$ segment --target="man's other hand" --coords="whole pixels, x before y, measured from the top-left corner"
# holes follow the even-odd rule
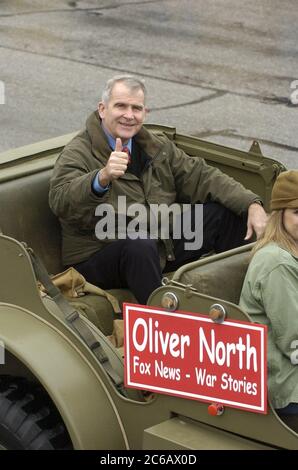
[[[125,174],[127,169],[128,161],[128,157],[127,153],[122,151],[122,142],[120,138],[116,138],[116,143],[115,150],[111,154],[108,161],[106,166],[100,171],[99,176],[99,182],[102,187],[106,187],[111,181],[117,179]]]
[[[249,240],[253,235],[254,231],[258,240],[264,232],[267,222],[268,217],[265,211],[261,205],[257,203],[252,203],[248,209],[247,232],[244,240]]]

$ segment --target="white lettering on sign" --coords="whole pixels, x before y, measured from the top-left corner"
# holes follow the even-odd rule
[[[205,353],[206,353],[211,363],[221,366],[226,365],[224,366],[231,367],[231,357],[235,357],[238,362],[238,366],[241,371],[243,368],[243,364],[245,361],[245,366],[247,370],[251,370],[251,360],[253,363],[253,370],[257,373],[257,352],[255,347],[250,345],[250,335],[246,333],[246,343],[243,342],[243,338],[241,336],[238,338],[238,342],[234,343],[216,341],[215,332],[214,328],[211,331],[211,338],[207,339],[204,332],[204,330],[201,326],[199,329],[199,360],[202,364],[204,361]]]
[[[209,387],[214,387],[214,385],[217,379],[217,376],[213,374],[208,374],[206,370],[207,369],[203,369],[195,367],[196,379],[198,385],[202,385],[206,384]]]
[[[158,354],[160,351],[165,357],[168,353],[174,358],[180,357],[182,360],[185,356],[185,349],[190,346],[190,337],[187,335],[180,335],[176,333],[170,333],[167,331],[162,331],[158,329],[160,323],[156,320],[153,325],[152,317],[147,320],[142,318],[138,318],[133,325],[132,338],[134,346],[138,352],[142,352],[147,349],[150,353],[154,353]]]
[[[232,375],[227,373],[223,373],[221,377],[221,381],[220,386],[222,390],[226,390],[235,392],[240,393],[244,393],[248,395],[257,395],[257,384],[251,382],[247,380],[245,376],[241,380],[237,379],[234,379]],[[203,386],[214,388],[216,384],[217,380],[217,375],[208,373],[206,369],[199,368],[195,367],[196,381],[198,385]]]
[[[138,372],[142,375],[147,375],[145,374],[151,375],[150,367],[151,369],[151,364],[146,362],[140,362],[140,358],[138,356],[134,356],[133,361],[133,367],[134,373]]]
[[[180,368],[168,367],[164,365],[163,361],[159,361],[155,360],[155,376],[159,376],[168,379],[176,381],[180,381],[181,377],[181,375]]]
[[[222,380],[221,387],[223,390],[227,390],[239,393],[244,393],[250,395],[256,395],[257,393],[257,384],[249,381],[248,382],[245,376],[242,380],[238,380],[233,378],[231,374],[224,373],[221,377]]]
[[[125,386],[158,392],[202,401],[218,403],[223,405],[265,414],[267,410],[267,368],[266,359],[267,327],[246,322],[230,320],[225,321],[221,324],[216,324],[205,315],[179,311],[171,312],[141,305],[124,304],[125,343]]]

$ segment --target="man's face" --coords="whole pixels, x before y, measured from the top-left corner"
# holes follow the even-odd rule
[[[143,124],[147,111],[144,102],[144,94],[141,89],[131,90],[123,83],[119,82],[114,85],[110,98],[108,103],[101,102],[98,109],[101,119],[106,130],[115,138],[120,137],[123,144],[127,142],[127,140],[137,134]]]

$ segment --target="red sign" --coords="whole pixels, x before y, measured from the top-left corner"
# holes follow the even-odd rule
[[[214,402],[259,413],[267,413],[266,337],[267,328],[263,325],[240,321],[227,320],[220,324],[214,322],[207,316],[179,311],[169,312],[161,309],[129,304],[124,305],[125,343],[125,386],[131,387],[203,401]]]

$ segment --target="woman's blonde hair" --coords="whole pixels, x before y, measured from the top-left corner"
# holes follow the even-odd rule
[[[252,251],[252,256],[260,249],[270,242],[274,242],[282,248],[288,251],[293,255],[297,256],[297,244],[291,235],[285,229],[283,221],[283,217],[284,209],[279,209],[272,212],[269,217],[264,234],[256,243]]]

